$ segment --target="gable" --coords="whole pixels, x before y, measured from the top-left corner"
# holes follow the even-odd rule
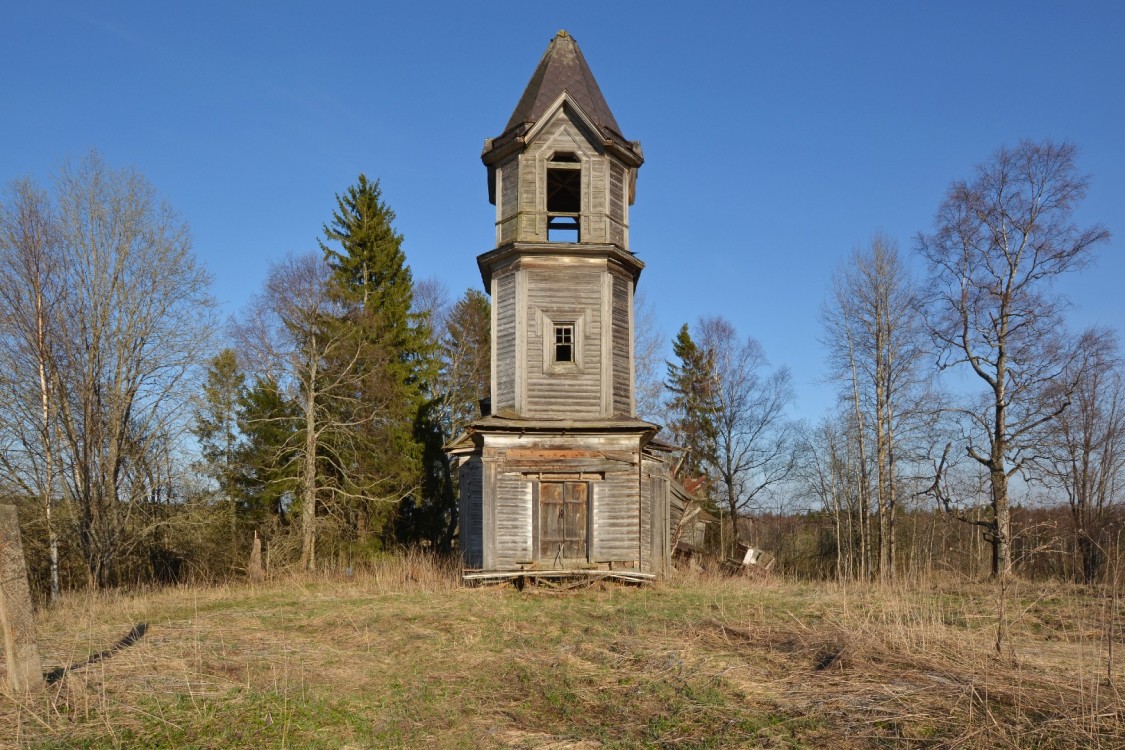
[[[583,156],[591,156],[604,153],[604,140],[596,126],[569,95],[565,91],[541,119],[532,127],[525,137],[525,152],[533,152],[549,158],[551,153],[541,153],[549,148],[555,151],[569,151],[578,153]]]

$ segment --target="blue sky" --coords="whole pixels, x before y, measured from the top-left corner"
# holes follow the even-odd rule
[[[0,18],[0,182],[28,174],[47,181],[62,162],[97,148],[110,164],[141,170],[192,226],[195,251],[215,277],[215,295],[233,313],[258,289],[272,259],[313,249],[340,193],[362,172],[381,180],[416,279],[439,278],[454,295],[480,283],[474,256],[494,246],[493,213],[479,156],[484,138],[498,136],[552,35],[563,27],[577,39],[626,137],[641,141],[646,155],[631,216],[632,249],[648,264],[640,283],[669,339],[683,322],[718,313],[761,342],[773,362],[791,367],[799,395],[796,415],[816,418],[832,405],[831,387],[825,386],[817,314],[833,271],[852,249],[881,229],[912,253],[916,233],[929,230],[944,190],[999,147],[1026,138],[1073,139],[1092,184],[1077,220],[1106,224],[1114,234],[1093,268],[1059,285],[1072,299],[1071,324],[1123,327],[1125,262],[1125,2],[534,3],[269,3],[49,2],[8,3]]]

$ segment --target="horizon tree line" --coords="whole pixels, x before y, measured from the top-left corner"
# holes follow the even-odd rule
[[[221,332],[207,276],[192,255],[187,226],[137,172],[113,169],[93,154],[63,170],[47,190],[27,179],[11,183],[0,204],[0,410],[0,466],[4,493],[20,502],[43,551],[45,588],[55,599],[63,585],[99,587],[186,574],[226,575],[242,566],[247,539],[256,532],[266,540],[274,560],[312,571],[325,564],[359,561],[406,543],[448,553],[456,544],[458,487],[444,446],[472,419],[489,386],[489,299],[472,288],[453,301],[438,281],[415,282],[380,184],[363,175],[339,195],[316,250],[272,263],[261,291]],[[971,180],[953,182],[937,211],[933,232],[915,238],[928,275],[916,280],[893,239],[879,234],[840,265],[821,311],[828,374],[839,387],[839,410],[812,426],[789,417],[795,393],[789,368],[771,366],[760,344],[719,315],[679,329],[667,363],[650,304],[638,298],[635,334],[638,414],[665,422],[679,450],[679,476],[702,479],[701,501],[722,512],[736,541],[763,543],[756,519],[785,498],[812,498],[828,529],[814,551],[837,577],[891,580],[903,567],[899,526],[904,514],[928,507],[974,531],[991,551],[990,574],[1006,578],[1020,564],[1010,488],[1016,479],[1067,507],[1078,578],[1093,580],[1103,571],[1121,520],[1123,370],[1114,330],[1068,333],[1053,279],[1082,269],[1109,235],[1102,226],[1077,227],[1072,217],[1088,186],[1072,144],[1022,142],[982,163]],[[981,384],[977,394],[943,391],[943,373],[963,371]]]

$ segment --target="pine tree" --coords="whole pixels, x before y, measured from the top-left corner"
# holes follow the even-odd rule
[[[688,325],[684,323],[673,343],[673,354],[681,361],[679,365],[668,362],[668,378],[666,385],[672,396],[669,402],[672,419],[669,426],[675,439],[684,451],[682,475],[692,477],[706,477],[715,461],[717,433],[711,392],[713,377],[713,366],[706,352],[694,343],[690,335]]]

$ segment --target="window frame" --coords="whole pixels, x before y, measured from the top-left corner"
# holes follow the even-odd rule
[[[574,355],[575,343],[574,337],[575,331],[575,327],[573,323],[569,322],[555,322],[553,328],[553,351],[552,362],[555,364],[574,363],[575,359]],[[567,348],[568,355],[565,359],[559,356],[561,347]]]
[[[584,345],[586,312],[582,309],[566,309],[538,310],[540,336],[542,340],[543,370],[545,374],[579,374],[584,372]],[[561,361],[557,359],[555,336],[556,328],[569,326],[572,330],[571,356],[571,361]]]

